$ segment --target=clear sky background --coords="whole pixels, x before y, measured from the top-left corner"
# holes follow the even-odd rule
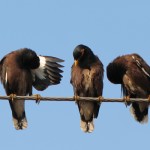
[[[138,53],[150,64],[150,0],[74,0],[76,1],[66,0],[0,0],[0,59],[10,51],[26,47],[35,50],[37,54],[54,56],[59,57],[65,60],[64,67],[63,79],[60,85],[50,87],[46,90],[42,92],[34,90],[34,94],[38,93],[44,96],[59,96],[66,97],[73,96],[73,90],[70,84],[70,72],[73,61],[72,52],[75,47],[79,44],[84,44],[90,47],[96,55],[98,55],[105,67],[116,57],[123,54]],[[9,105],[7,101],[0,101],[0,149],[7,150],[46,150],[50,149],[57,150],[92,150],[103,149],[121,150],[134,149],[138,150],[145,149],[150,149],[150,123],[142,125],[136,122],[130,114],[129,109],[124,104],[118,103],[102,103],[98,119],[95,120],[95,128],[94,132],[90,134],[86,134],[81,131],[79,125],[80,119],[78,109],[74,102],[41,102],[39,106],[32,101],[26,101],[26,113],[29,125],[27,129],[22,131],[15,130],[13,126],[11,113]],[[110,98],[118,98],[122,97],[120,87],[120,85],[112,85],[107,79],[105,70],[103,96]],[[5,95],[2,85],[0,85],[0,94]]]

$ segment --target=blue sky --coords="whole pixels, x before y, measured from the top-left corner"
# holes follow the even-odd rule
[[[77,1],[63,0],[1,0],[0,5],[0,59],[10,51],[25,47],[35,50],[37,54],[54,56],[59,57],[65,60],[64,67],[63,79],[60,85],[50,87],[46,90],[42,92],[34,90],[34,94],[38,93],[44,96],[73,96],[73,90],[70,84],[70,72],[73,61],[72,52],[75,46],[79,44],[84,44],[90,47],[96,55],[98,55],[105,67],[116,57],[120,55],[132,53],[139,53],[150,65],[150,2],[147,0],[98,0],[91,1],[87,0],[75,0]],[[95,131],[91,134],[86,134],[81,131],[79,125],[79,113],[77,107],[74,102],[42,102],[38,106],[32,101],[26,101],[26,111],[29,127],[23,131],[16,131],[13,127],[11,112],[7,101],[0,101],[0,136],[1,142],[0,147],[4,150],[20,150],[34,149],[38,150],[45,149],[61,150],[102,149],[112,149],[119,150],[134,149],[138,150],[143,149],[149,149],[150,123],[142,125],[134,121],[129,112],[129,108],[126,108],[124,104],[118,103],[102,103],[98,118],[95,122]],[[105,71],[104,82],[104,86],[103,97],[112,97],[121,98],[121,93],[120,86],[111,84],[107,79]],[[0,85],[0,94],[5,95],[2,85]]]

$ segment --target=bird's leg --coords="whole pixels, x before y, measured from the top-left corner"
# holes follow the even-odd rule
[[[10,100],[14,101],[15,98],[16,100],[16,94],[13,94],[13,93],[9,95],[10,99]]]
[[[41,95],[39,94],[36,94],[32,96],[35,96],[36,100],[36,103],[39,104],[41,99]]]
[[[123,96],[125,97],[123,98],[125,102],[125,103],[126,108],[129,104],[130,100],[130,96],[128,94],[127,96]]]
[[[77,103],[79,99],[79,96],[78,95],[74,95],[75,104],[76,103]]]
[[[101,96],[99,96],[98,99],[98,100],[100,103],[105,99]]]

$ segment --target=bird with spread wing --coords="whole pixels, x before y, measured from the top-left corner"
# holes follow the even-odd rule
[[[61,74],[63,71],[59,68],[64,67],[58,63],[63,62],[63,60],[55,57],[49,56],[39,56],[32,50],[27,48],[23,48],[15,51],[10,52],[10,53],[3,57],[1,61],[0,62],[0,78],[5,90],[7,95],[17,95],[19,96],[32,95],[32,86],[36,89],[40,91],[41,91],[45,90],[48,86],[53,85],[59,84],[61,80],[62,76]],[[18,130],[27,128],[27,122],[25,110],[25,101],[23,100],[9,100],[10,105],[12,112],[14,127]]]

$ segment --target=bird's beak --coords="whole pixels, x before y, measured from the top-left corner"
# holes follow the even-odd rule
[[[78,64],[78,60],[75,60],[74,63],[76,67]]]

